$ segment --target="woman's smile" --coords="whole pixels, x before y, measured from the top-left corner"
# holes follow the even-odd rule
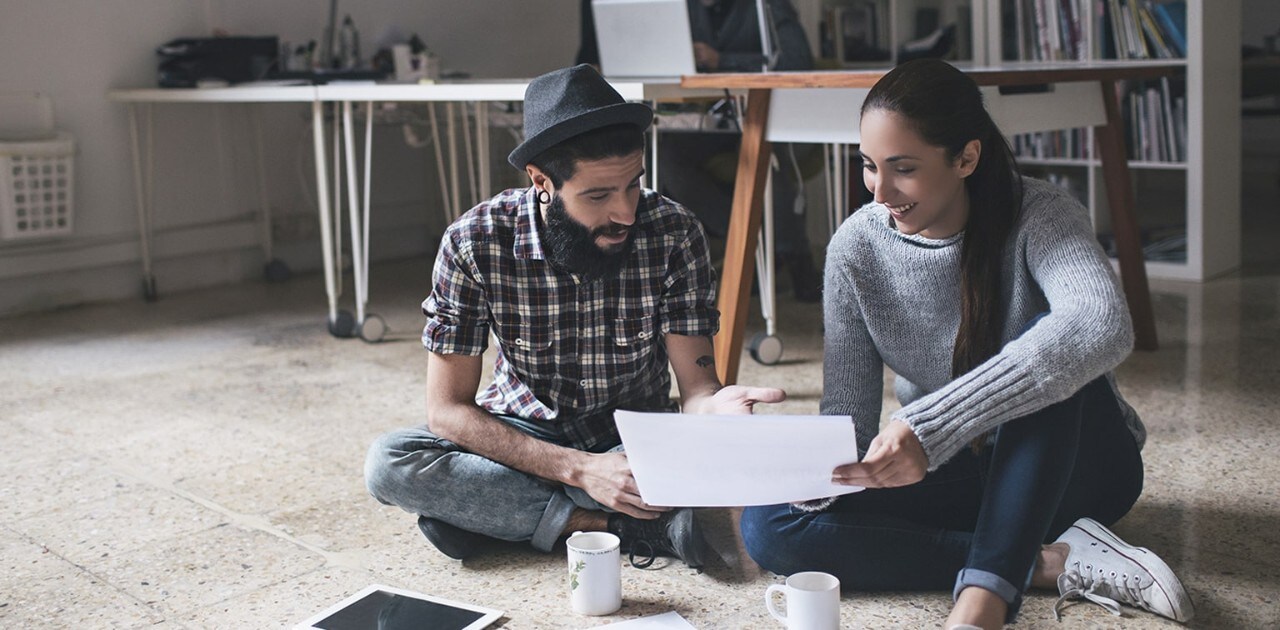
[[[895,219],[901,219],[918,204],[916,202],[906,204],[898,205],[883,204],[888,208]]]

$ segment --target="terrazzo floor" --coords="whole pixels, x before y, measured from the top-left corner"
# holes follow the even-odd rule
[[[610,618],[579,617],[568,610],[563,551],[546,555],[512,544],[466,562],[451,561],[424,541],[409,514],[374,502],[362,487],[364,449],[379,433],[422,421],[425,354],[417,340],[430,262],[417,260],[375,266],[371,307],[385,316],[392,330],[383,344],[333,339],[324,330],[322,280],[304,275],[278,286],[258,283],[165,296],[156,304],[129,301],[0,320],[0,622],[2,628],[270,628],[291,626],[373,582],[504,609],[503,628],[581,628],[673,610],[699,628],[775,628],[763,605],[764,588],[781,579],[762,572],[741,554],[730,510],[703,510],[721,558],[701,574],[660,560],[651,570],[623,569],[624,608]],[[1196,628],[1280,628],[1280,265],[1270,258],[1230,277],[1202,284],[1152,282],[1162,349],[1133,355],[1118,371],[1122,390],[1147,422],[1146,492],[1135,508],[1114,528],[1122,537],[1160,553],[1181,576],[1197,607]],[[820,309],[782,296],[779,335],[786,345],[783,363],[767,368],[744,358],[739,382],[782,385],[791,397],[768,412],[815,413],[822,379]],[[841,603],[844,628],[939,628],[951,601],[945,593],[847,594]],[[1092,605],[1071,606],[1060,623],[1052,619],[1053,592],[1031,594],[1016,628],[1146,628],[1178,625],[1131,608],[1119,619]]]

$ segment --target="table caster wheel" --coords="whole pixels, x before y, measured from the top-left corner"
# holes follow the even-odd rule
[[[753,336],[749,342],[748,349],[751,356],[756,362],[765,365],[776,365],[780,360],[783,353],[783,344],[778,337],[761,332]]]
[[[279,259],[273,259],[264,265],[264,278],[270,282],[283,282],[288,280],[291,275],[291,270],[285,262]]]
[[[384,337],[388,329],[385,321],[380,315],[369,313],[360,327],[359,334],[362,340],[368,343],[376,343],[381,341]]]
[[[356,323],[351,313],[344,310],[339,310],[335,318],[330,318],[328,322],[328,330],[332,336],[340,338],[349,338],[355,336]]]

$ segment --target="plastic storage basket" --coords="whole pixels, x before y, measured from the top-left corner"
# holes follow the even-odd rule
[[[69,134],[60,132],[55,139],[46,141],[0,142],[0,240],[15,240],[68,235],[73,227],[74,138]]]

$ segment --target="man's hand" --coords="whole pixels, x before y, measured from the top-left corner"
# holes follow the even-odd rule
[[[899,420],[893,420],[873,439],[866,456],[861,462],[837,467],[833,472],[833,483],[871,488],[884,488],[904,486],[916,483],[923,479],[928,467],[928,459],[918,438],[907,424]]]
[[[739,386],[740,385],[721,386],[716,374],[713,344],[711,338],[666,334],[665,341],[667,350],[680,392],[682,412],[694,414],[751,414],[755,403],[779,403],[786,398],[785,392],[777,388]]]
[[[695,402],[685,405],[683,411],[687,413],[718,414],[749,414],[753,412],[754,405],[758,403],[776,403],[785,400],[786,394],[782,389],[767,387],[755,387],[736,385],[729,385],[721,388],[709,397],[704,397]]]
[[[720,53],[712,46],[704,42],[693,42],[696,67],[701,70],[708,70],[713,71],[718,69],[720,64]]]
[[[583,467],[575,485],[581,488],[599,503],[613,510],[641,519],[654,519],[671,508],[650,506],[644,503],[641,498],[624,452],[611,452],[600,454],[587,454],[587,462]]]

